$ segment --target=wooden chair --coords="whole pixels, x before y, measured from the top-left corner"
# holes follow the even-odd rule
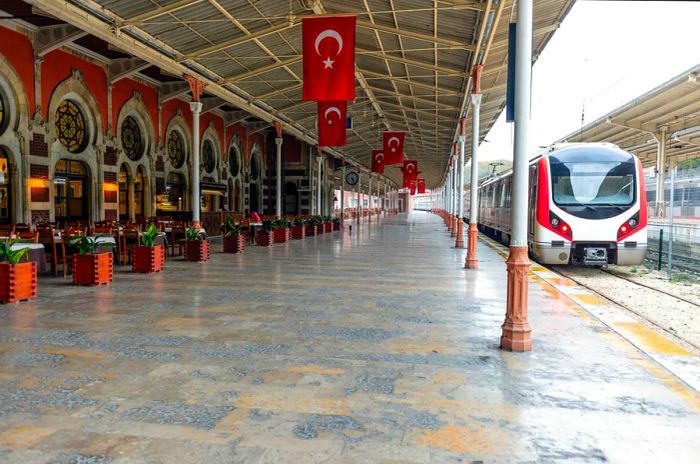
[[[135,225],[125,226],[121,235],[122,241],[122,249],[123,255],[122,257],[125,264],[131,262],[132,249],[140,244],[140,228]]]
[[[46,227],[37,227],[37,236],[38,242],[44,244],[46,259],[51,265],[51,269],[56,277],[58,274],[58,265],[61,264],[63,268],[64,278],[67,274],[67,271],[65,255],[63,243],[56,244],[57,235],[60,239],[60,231],[56,231],[50,226]]]
[[[16,237],[21,241],[27,242],[30,241],[33,243],[39,243],[38,238],[39,240],[39,236],[38,232],[16,232]]]
[[[19,223],[15,225],[15,232],[31,232],[32,228],[30,224],[23,223]]]
[[[182,240],[186,239],[186,229],[184,225],[180,223],[179,224],[173,223],[171,227],[171,232],[169,237],[171,250],[171,256],[175,256],[175,247],[178,246],[179,248],[179,255],[182,255],[183,247]]]

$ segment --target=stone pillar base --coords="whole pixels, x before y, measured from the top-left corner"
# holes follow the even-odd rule
[[[530,266],[527,246],[511,246],[507,264],[507,293],[506,316],[502,328],[502,334],[500,342],[500,348],[507,351],[522,352],[531,351],[532,347],[531,336],[531,330],[528,320],[528,271]]]
[[[467,255],[465,261],[465,268],[470,269],[478,269],[477,248],[478,232],[478,228],[477,224],[470,223],[468,227],[468,250]]]
[[[457,220],[457,228],[455,246],[457,248],[462,248],[464,247],[463,232],[463,228],[464,222],[462,218],[458,217]]]
[[[456,216],[452,216],[450,220],[451,222],[451,226],[450,230],[451,234],[452,237],[456,237],[457,233],[457,224],[458,220]]]

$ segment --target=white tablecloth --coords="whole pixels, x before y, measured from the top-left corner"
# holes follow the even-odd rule
[[[32,249],[44,249],[44,245],[43,244],[35,243],[16,243],[11,246],[11,250],[16,250],[25,248]]]
[[[98,243],[110,243],[116,245],[116,241],[114,237],[108,236],[87,236],[88,239],[90,239],[94,240]],[[61,240],[62,241],[60,236],[56,236],[55,239],[56,243],[61,243]]]

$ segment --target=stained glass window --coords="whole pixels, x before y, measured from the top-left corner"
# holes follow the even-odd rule
[[[181,136],[178,132],[173,130],[169,134],[167,142],[167,149],[168,155],[171,165],[175,168],[180,168],[183,164],[185,160],[184,144]]]
[[[123,150],[129,159],[136,161],[142,157],[144,149],[144,142],[140,126],[134,118],[128,115],[124,120],[121,127],[121,141]]]
[[[202,163],[204,168],[207,173],[211,173],[216,167],[216,163],[213,145],[210,140],[205,140],[203,144],[202,151]]]
[[[5,96],[0,88],[0,134],[4,133],[8,125],[9,121],[8,107],[7,102]]]
[[[239,154],[237,149],[236,149],[235,145],[230,145],[228,156],[229,160],[230,175],[234,177],[238,175],[240,168]]]
[[[85,119],[80,109],[76,103],[70,100],[63,100],[60,104],[56,111],[55,120],[56,131],[58,139],[65,149],[72,153],[81,152],[85,147],[87,143],[87,139]]]

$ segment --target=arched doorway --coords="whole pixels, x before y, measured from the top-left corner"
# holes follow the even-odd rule
[[[84,221],[88,220],[90,216],[89,193],[90,180],[88,171],[86,165],[82,162],[73,160],[61,159],[56,164],[54,171],[54,210],[56,222],[64,223],[68,221]]]
[[[145,189],[144,184],[144,174],[143,169],[140,165],[137,169],[136,176],[134,180],[134,215],[137,222],[142,222],[142,219],[144,219],[144,193]]]
[[[260,213],[259,208],[259,193],[258,187],[256,183],[250,183],[249,188],[249,195],[250,203],[249,201],[250,213],[255,212]]]
[[[9,153],[2,147],[0,147],[0,224],[8,224],[12,223],[12,214],[11,179],[10,177],[11,173],[9,157]]]
[[[129,203],[128,194],[128,189],[130,178],[127,168],[126,164],[122,164],[121,168],[120,168],[118,181],[119,185],[119,215],[120,219],[125,220],[130,220],[130,212],[131,208]]]
[[[286,214],[295,215],[299,214],[298,207],[298,192],[296,184],[293,182],[286,182],[284,189],[284,213]]]

